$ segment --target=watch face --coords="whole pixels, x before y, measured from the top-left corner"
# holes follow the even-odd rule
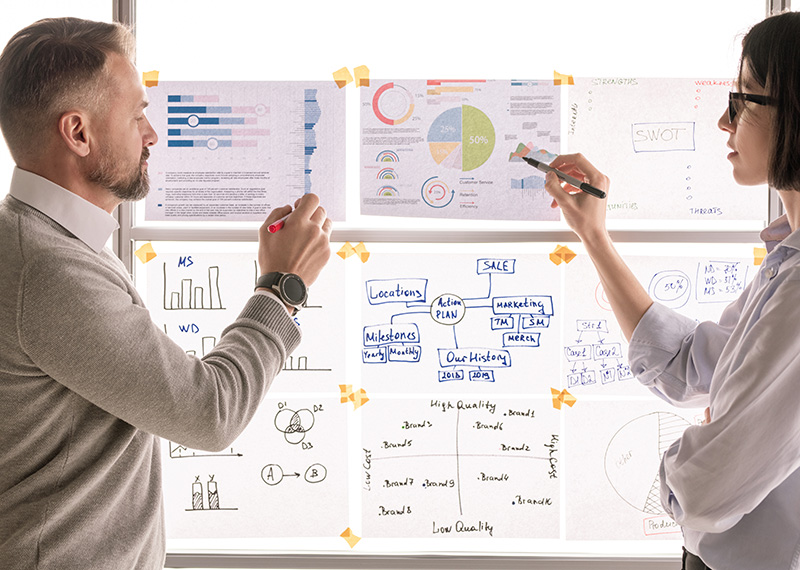
[[[283,280],[281,286],[286,297],[291,303],[299,305],[305,301],[306,291],[305,285],[299,277],[287,274]]]

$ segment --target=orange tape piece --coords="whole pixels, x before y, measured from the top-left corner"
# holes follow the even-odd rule
[[[154,70],[152,71],[144,72],[142,82],[145,87],[151,87],[158,86],[159,75],[159,71]]]
[[[344,87],[353,81],[353,77],[347,67],[344,67],[334,72],[333,73],[333,78],[337,85],[340,89]]]
[[[365,244],[363,242],[359,242],[359,244],[354,247],[353,250],[359,257],[362,263],[366,263],[370,256],[370,252],[366,248]]]
[[[549,254],[550,261],[559,266],[562,262],[567,263],[571,262],[577,255],[571,250],[565,246],[558,245],[555,250]]]
[[[355,535],[352,530],[348,527],[340,536],[345,539],[345,540],[349,545],[352,549],[361,539],[361,538]]]
[[[564,84],[569,85],[574,85],[574,80],[572,75],[562,74],[554,70],[554,85],[560,85]]]
[[[356,253],[354,248],[349,242],[345,242],[345,243],[340,249],[337,253],[342,259],[346,259]]]
[[[368,87],[370,84],[369,73],[369,68],[365,65],[360,65],[362,66],[355,67],[353,71],[355,77],[356,87],[360,87],[364,86]]]
[[[753,251],[754,257],[754,265],[758,266],[762,264],[764,259],[767,254],[766,248],[754,247]]]
[[[151,243],[149,242],[142,246],[134,252],[137,257],[142,263],[146,263],[154,259],[157,255]]]
[[[553,403],[553,407],[558,410],[561,410],[562,404],[566,404],[567,406],[572,407],[578,400],[565,389],[561,391],[551,387],[551,391]]]

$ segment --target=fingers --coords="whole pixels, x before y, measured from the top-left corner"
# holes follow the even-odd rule
[[[600,171],[580,153],[573,154],[559,155],[549,165],[560,170],[576,178],[585,180],[591,184],[602,189],[607,189],[608,185],[608,178]]]
[[[292,212],[292,207],[288,205],[274,209],[268,216],[264,224],[266,226],[268,226]]]
[[[320,201],[318,196],[312,193],[305,194],[295,202],[295,213],[304,218],[310,218],[314,212],[319,207]]]

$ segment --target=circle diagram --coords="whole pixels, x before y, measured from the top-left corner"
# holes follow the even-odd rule
[[[660,484],[659,469],[662,456],[674,441],[678,439],[690,423],[681,417],[669,412],[655,412],[637,418],[629,422],[617,431],[608,446],[605,455],[605,473],[616,493],[629,505],[646,514],[659,515],[665,514],[660,501]]]
[[[301,443],[305,438],[305,434],[314,426],[314,415],[310,410],[306,409],[295,411],[287,408],[283,408],[275,415],[274,424],[277,429],[283,433],[287,442],[294,445]]]
[[[679,308],[685,305],[688,301],[691,291],[691,282],[688,276],[680,270],[669,270],[656,273],[651,280],[649,287],[649,293],[654,299],[671,308]]]
[[[464,317],[466,307],[462,299],[455,295],[447,293],[436,298],[431,304],[431,316],[437,323],[445,325],[454,325],[460,322]]]
[[[390,82],[385,84],[378,89],[373,96],[372,105],[373,111],[376,117],[381,121],[389,125],[397,125],[409,120],[414,110],[413,95],[405,88]]]
[[[454,193],[444,181],[435,176],[430,178],[423,183],[421,192],[424,202],[428,205],[435,208],[442,208],[450,204],[454,198]]]
[[[491,120],[480,109],[467,105],[463,105],[448,110],[442,113],[434,120],[429,129],[427,139],[431,155],[436,163],[446,168],[458,169],[466,172],[480,167],[488,160],[492,153],[495,145],[495,131]]]
[[[327,474],[327,470],[322,464],[316,463],[309,467],[306,471],[304,475],[304,479],[309,483],[318,483],[322,481],[326,478]]]

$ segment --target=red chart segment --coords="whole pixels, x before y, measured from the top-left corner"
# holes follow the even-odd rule
[[[436,208],[442,208],[448,205],[452,202],[454,195],[454,190],[450,189],[447,183],[435,176],[425,181],[422,186],[422,197],[425,203],[430,206]]]
[[[381,121],[389,125],[398,125],[408,120],[413,113],[414,107],[413,96],[407,89],[391,82],[383,85],[376,91],[373,97],[372,104],[373,111],[376,117]]]

